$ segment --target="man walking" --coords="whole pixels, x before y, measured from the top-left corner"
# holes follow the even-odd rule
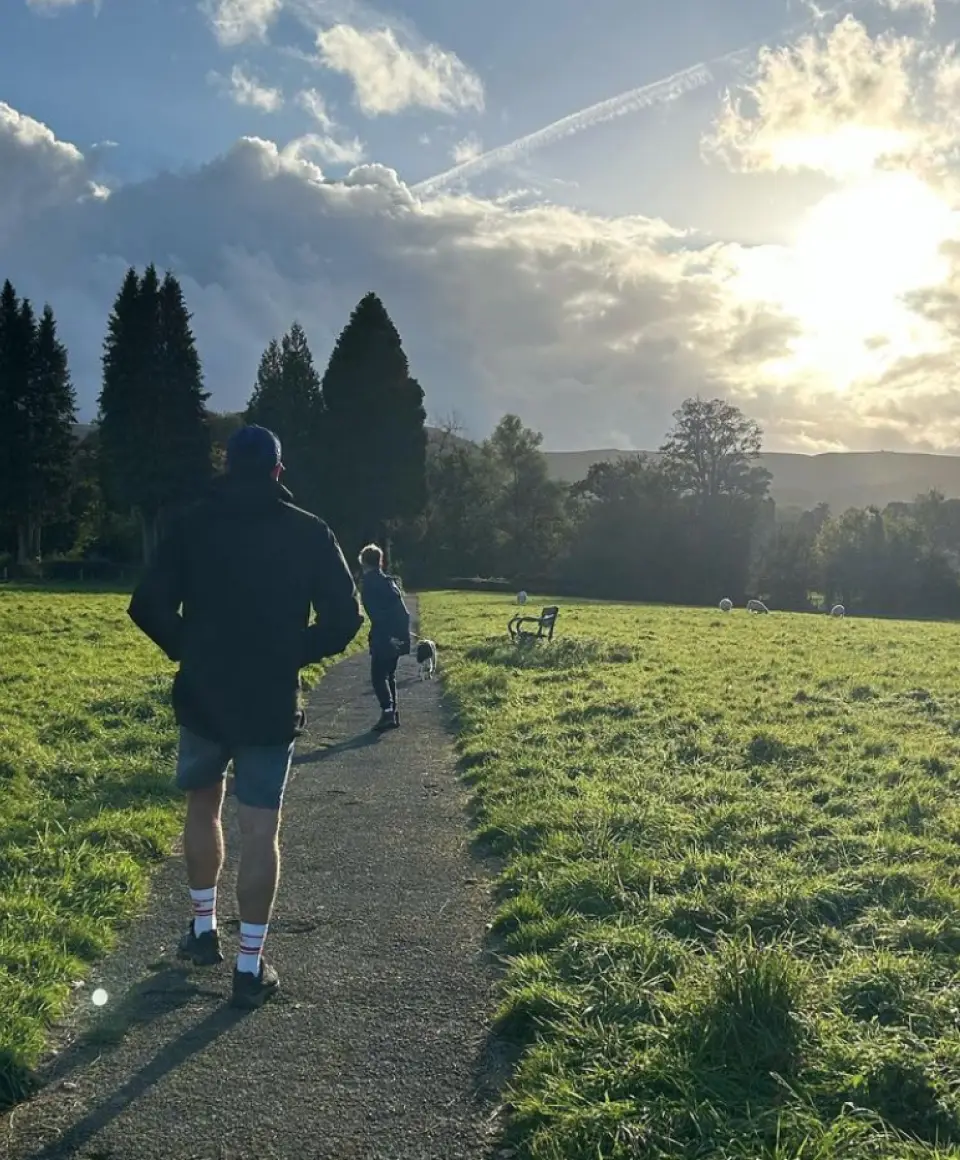
[[[335,536],[319,518],[294,506],[290,492],[279,482],[283,469],[279,439],[262,426],[240,428],[228,441],[225,475],[214,482],[210,496],[193,506],[174,524],[130,601],[129,616],[179,667],[173,683],[173,704],[180,732],[176,779],[187,798],[184,849],[194,917],[179,946],[178,956],[201,966],[223,962],[216,917],[217,885],[225,854],[221,817],[227,767],[232,762],[242,844],[237,889],[241,924],[239,953],[233,975],[232,1005],[257,1008],[280,988],[278,974],[261,956],[279,880],[279,830],[281,806],[291,764],[299,716],[299,674],[302,667],[343,651],[362,626],[355,585]],[[311,605],[317,614],[310,625]]]
[[[399,728],[400,723],[396,681],[396,671],[399,657],[410,653],[411,648],[410,617],[397,581],[383,571],[384,555],[378,545],[370,544],[360,553],[360,563],[363,570],[361,589],[364,608],[370,621],[369,646],[371,657],[371,682],[381,708],[381,716],[373,729],[377,733]]]

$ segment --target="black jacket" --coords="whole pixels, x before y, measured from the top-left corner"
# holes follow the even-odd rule
[[[410,651],[410,636],[397,628],[396,613],[399,603],[403,603],[401,594],[398,601],[399,586],[395,578],[379,570],[371,570],[363,574],[361,581],[361,590],[363,606],[370,622],[369,645],[371,653],[389,654],[398,652],[391,642],[394,637],[401,641],[401,653]]]
[[[216,481],[208,498],[195,505],[174,524],[132,598],[128,615],[180,667],[174,681],[173,700],[177,722],[201,736],[230,745],[275,745],[293,741],[298,710],[300,668],[345,650],[362,626],[355,585],[335,536],[319,518],[294,506],[290,492],[272,480],[248,482],[227,475]],[[311,605],[317,613],[315,624],[309,625]]]

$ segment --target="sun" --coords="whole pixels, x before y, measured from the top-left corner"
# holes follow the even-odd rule
[[[764,246],[744,254],[737,282],[748,298],[765,301],[797,320],[798,331],[787,356],[772,361],[763,370],[776,378],[813,377],[835,390],[844,390],[860,379],[875,377],[900,358],[937,348],[942,341],[938,328],[909,309],[904,299],[911,292],[943,282],[950,268],[941,246],[958,232],[956,213],[929,185],[908,172],[882,172],[859,178],[825,197],[804,216],[789,247]]]

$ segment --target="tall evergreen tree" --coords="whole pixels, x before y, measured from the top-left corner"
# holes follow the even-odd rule
[[[322,454],[320,435],[322,408],[320,381],[304,330],[298,322],[294,322],[290,330],[279,343],[273,339],[262,355],[255,386],[245,413],[246,422],[259,424],[273,430],[281,440],[288,482],[298,497],[311,504],[317,499],[317,473]]]
[[[326,439],[327,499],[338,533],[355,544],[371,538],[386,541],[398,521],[417,517],[426,505],[426,445],[424,393],[416,379],[411,377],[400,337],[381,300],[371,292],[359,302],[335,346],[322,382]]]
[[[0,510],[5,527],[13,534],[19,527],[25,504],[25,481],[27,458],[27,401],[29,390],[32,355],[35,336],[31,308],[21,302],[8,279],[0,292]]]
[[[145,560],[154,552],[163,512],[191,498],[208,479],[211,469],[211,446],[200,362],[190,324],[190,318],[178,280],[168,273],[162,282],[151,264],[140,278],[132,267],[126,275],[109,320],[103,358],[103,385],[100,397],[100,451],[106,497],[114,508],[134,512],[140,522]]]
[[[274,338],[270,342],[261,357],[256,380],[253,391],[244,414],[245,421],[269,427],[273,430],[285,419],[283,403],[283,369],[280,343]]]
[[[188,310],[179,281],[168,271],[159,289],[158,385],[164,405],[159,411],[164,430],[164,446],[172,462],[173,472],[165,482],[163,503],[176,504],[188,500],[208,481],[211,471],[211,435],[205,403],[210,394],[204,391],[202,367],[191,326],[192,316]]]
[[[47,304],[35,329],[27,398],[26,424],[28,441],[24,481],[25,503],[20,514],[18,539],[21,559],[40,557],[43,527],[65,515],[72,486],[75,443],[73,428],[76,418],[75,395],[69,372],[66,347],[58,339],[56,323],[51,307]],[[22,325],[33,327],[32,320],[25,317]]]

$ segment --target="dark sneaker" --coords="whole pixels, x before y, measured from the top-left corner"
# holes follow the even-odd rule
[[[187,960],[198,966],[213,966],[224,962],[220,944],[219,931],[215,929],[198,935],[194,934],[194,925],[192,921],[187,931],[179,942],[177,953],[177,958]]]
[[[255,1009],[261,1006],[279,991],[279,977],[276,969],[261,959],[259,977],[247,972],[240,972],[234,967],[231,1006],[243,1009]]]
[[[374,725],[373,730],[378,733],[388,731],[399,727],[399,715],[392,711],[387,711],[382,713],[378,722]]]

